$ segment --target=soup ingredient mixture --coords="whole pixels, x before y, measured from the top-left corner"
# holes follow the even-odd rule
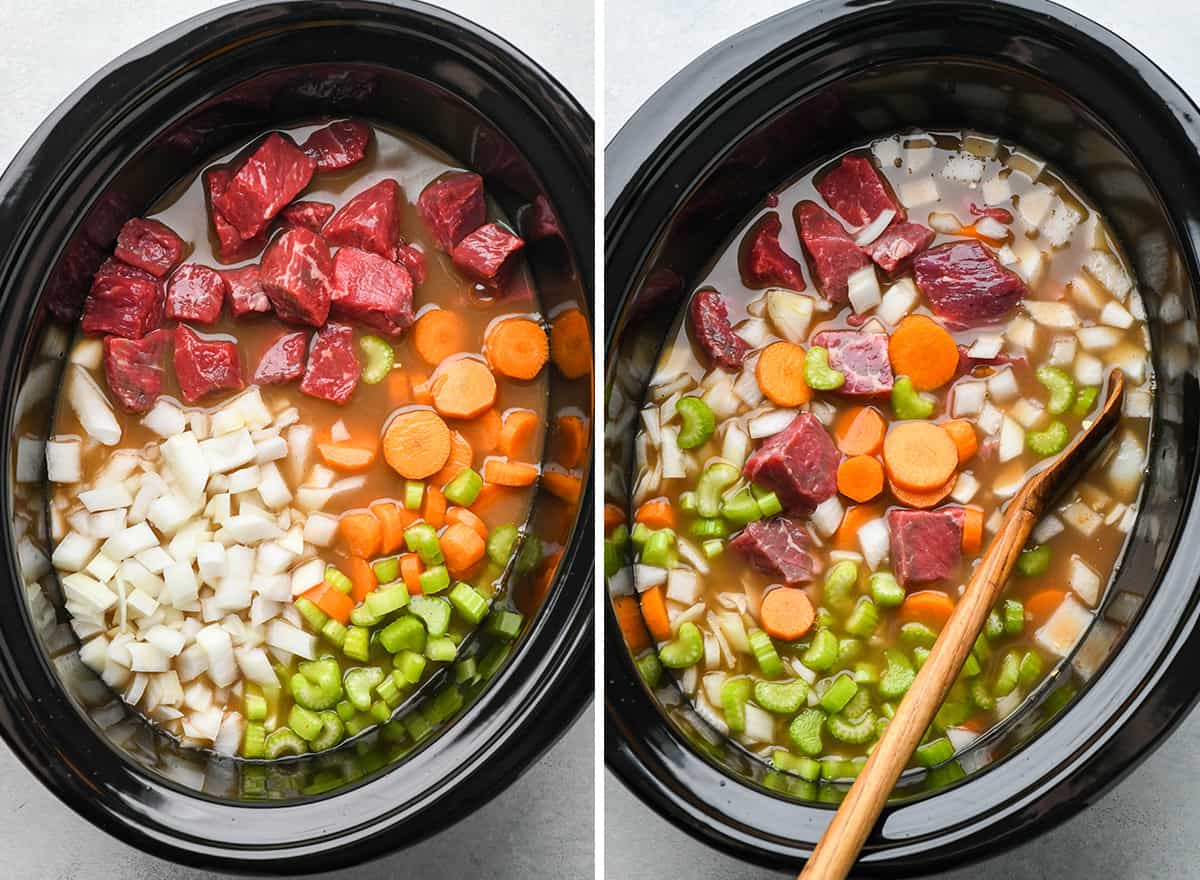
[[[888,722],[949,616],[1007,502],[1038,463],[1062,451],[1092,413],[1109,369],[1120,366],[1130,383],[1124,426],[1104,461],[1036,528],[1013,577],[915,756],[916,766],[939,766],[1015,710],[1073,649],[1091,623],[1136,513],[1153,401],[1144,308],[1126,263],[1099,213],[1044,163],[1012,145],[978,135],[920,133],[885,138],[840,157],[774,195],[695,289],[673,342],[663,353],[642,412],[632,522],[618,506],[607,510],[606,566],[618,620],[646,681],[657,686],[665,666],[706,720],[779,769],[811,781],[853,778]]]

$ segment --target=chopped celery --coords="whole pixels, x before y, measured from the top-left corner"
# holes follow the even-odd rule
[[[425,483],[415,480],[409,480],[405,482],[404,495],[404,507],[409,510],[416,511],[420,509],[425,490]]]
[[[308,751],[308,745],[301,737],[288,727],[282,727],[272,732],[266,739],[263,757],[274,760],[281,757],[302,755]]]
[[[731,733],[737,734],[745,732],[745,707],[751,695],[752,683],[750,679],[745,677],[729,678],[723,683],[720,693],[721,706],[726,723]]]
[[[697,513],[697,496],[695,491],[688,490],[683,492],[679,495],[677,503],[680,511],[686,514],[693,515]]]
[[[406,545],[409,550],[417,553],[423,563],[428,566],[444,564],[444,558],[441,551],[436,530],[429,524],[422,522],[411,526],[405,530],[404,535]]]
[[[773,642],[768,634],[762,630],[754,629],[748,635],[749,645],[763,675],[769,678],[780,678],[784,672],[783,666]]]
[[[863,643],[859,638],[846,637],[838,640],[838,657],[836,663],[839,665],[845,665],[851,663],[861,655],[863,650]]]
[[[1045,364],[1038,367],[1035,373],[1037,379],[1049,392],[1049,396],[1046,409],[1051,415],[1058,415],[1066,412],[1071,406],[1075,396],[1075,384],[1070,375],[1060,368]]]
[[[773,766],[780,771],[791,773],[809,781],[816,781],[820,775],[820,763],[807,756],[797,756],[792,754],[784,749],[776,749],[771,756]]]
[[[445,598],[438,596],[415,596],[411,598],[409,607],[411,612],[423,621],[429,636],[438,636],[445,635],[447,631],[451,612],[451,606]]]
[[[399,556],[393,556],[376,560],[372,565],[372,569],[379,584],[387,584],[396,581],[399,576]]]
[[[900,651],[896,649],[887,649],[885,653],[887,664],[879,685],[879,694],[885,699],[896,699],[902,696],[911,686],[915,678],[915,672],[911,661]]]
[[[831,715],[827,720],[827,728],[832,736],[839,741],[849,744],[862,744],[866,743],[875,737],[875,725],[876,717],[873,712],[867,711],[857,718],[852,720],[841,713]]]
[[[808,685],[802,678],[783,683],[759,681],[754,684],[754,699],[763,708],[772,713],[790,715],[795,713],[804,705],[809,689]]]
[[[1100,389],[1098,386],[1086,386],[1078,389],[1077,394],[1072,409],[1073,414],[1081,418],[1089,414],[1099,395]]]
[[[369,630],[362,626],[352,626],[348,628],[342,650],[346,656],[361,662],[367,662],[369,658]]]
[[[382,682],[385,676],[383,670],[377,667],[358,667],[347,672],[344,678],[344,686],[347,701],[358,711],[365,711],[369,708],[372,701],[371,695],[374,688]]]
[[[1019,671],[1020,657],[1017,651],[1010,651],[1003,657],[993,690],[995,698],[1002,698],[1008,696],[1017,686],[1019,679]]]
[[[697,484],[697,512],[700,516],[708,518],[716,517],[721,511],[721,497],[724,491],[735,483],[740,475],[738,469],[726,462],[716,462],[709,465],[701,475]]]
[[[1024,607],[1021,601],[1013,599],[1006,599],[1003,604],[1003,631],[1010,635],[1020,634],[1024,628]]]
[[[394,654],[404,650],[423,652],[426,640],[426,631],[422,620],[412,615],[405,615],[392,622],[381,631],[378,638],[381,646],[390,653]]]
[[[406,606],[410,599],[407,589],[402,585],[386,589],[377,589],[367,595],[364,601],[366,606],[377,619],[381,620]]]
[[[806,755],[813,756],[819,755],[823,750],[823,745],[821,737],[821,730],[825,723],[826,717],[823,712],[815,708],[810,708],[802,711],[795,717],[789,726],[788,731],[789,737],[798,750]]]
[[[842,710],[858,691],[858,686],[851,675],[841,674],[834,679],[820,699],[820,706],[831,714]]]
[[[729,530],[723,518],[716,518],[698,518],[689,525],[689,535],[702,540],[728,538]]]
[[[1066,447],[1070,437],[1070,432],[1066,425],[1060,421],[1055,421],[1042,431],[1026,433],[1027,446],[1036,454],[1045,457],[1059,453]]]
[[[854,599],[854,594],[858,579],[858,567],[853,561],[844,560],[832,566],[827,573],[824,580],[824,604],[834,610],[844,613],[852,607]]]
[[[657,654],[653,652],[648,652],[638,659],[636,663],[639,673],[649,688],[656,688],[660,682],[663,668]]]
[[[443,489],[444,496],[452,503],[464,507],[468,507],[476,501],[482,489],[483,481],[479,473],[468,467],[460,471]]]
[[[763,514],[754,498],[748,489],[744,488],[724,500],[721,507],[721,516],[735,527],[739,528],[762,518]]]
[[[345,731],[343,721],[335,711],[325,710],[318,714],[322,726],[320,731],[310,742],[310,748],[314,751],[323,751],[334,747],[344,739]]]
[[[318,660],[308,661],[299,664],[298,672],[290,677],[290,688],[294,701],[306,709],[317,711],[333,707],[343,696],[340,667],[337,660],[331,657],[327,657]]]
[[[904,589],[890,572],[880,571],[872,574],[869,581],[871,593],[876,604],[881,607],[897,607],[903,603],[906,594]]]
[[[487,600],[471,586],[458,581],[448,595],[448,598],[454,608],[465,620],[473,625],[479,624],[487,614],[488,608]]]
[[[508,641],[513,640],[519,635],[523,621],[523,616],[518,612],[495,608],[487,618],[486,631],[493,635]]]
[[[343,647],[347,630],[346,626],[339,621],[331,618],[324,625],[321,630],[322,635],[340,649]]]
[[[364,335],[359,340],[359,347],[363,354],[366,362],[361,371],[361,379],[368,384],[376,384],[382,381],[393,367],[394,361],[394,351],[392,346],[378,336],[370,335]]]
[[[342,593],[350,593],[353,588],[353,584],[349,577],[333,565],[327,565],[325,571],[324,578],[325,582],[329,584]]]
[[[435,637],[428,639],[426,647],[426,656],[431,660],[441,662],[448,662],[454,660],[457,655],[457,646],[451,638],[443,637]]]
[[[380,620],[365,603],[354,608],[350,614],[350,622],[353,626],[370,628],[378,624]]]
[[[266,733],[262,724],[254,721],[246,725],[243,735],[241,751],[242,756],[248,759],[264,758],[265,750]]]
[[[419,574],[419,581],[422,592],[426,595],[436,594],[447,588],[450,584],[450,578],[448,570],[445,565],[434,565]]]
[[[694,623],[686,622],[680,628],[674,640],[662,646],[659,651],[660,659],[664,666],[674,669],[683,669],[694,665],[702,658],[704,651],[704,644],[703,637],[698,627]]]
[[[955,750],[949,739],[945,737],[940,737],[921,746],[915,751],[915,758],[920,765],[927,768],[940,764],[953,758]]]
[[[685,397],[678,401],[676,409],[682,423],[677,440],[679,447],[683,449],[691,449],[701,446],[711,438],[715,430],[715,418],[711,409],[703,399],[696,397]]]
[[[938,633],[927,625],[916,621],[911,621],[901,625],[900,636],[903,642],[909,645],[931,648],[937,639]]]
[[[298,735],[307,742],[311,742],[321,731],[322,723],[317,713],[298,705],[293,705],[289,711],[288,720],[288,726]]]
[[[1018,681],[1021,686],[1027,689],[1031,687],[1041,678],[1044,668],[1043,661],[1037,653],[1031,650],[1026,652],[1020,662],[1018,672]]]
[[[712,539],[703,542],[702,549],[706,557],[710,559],[714,559],[720,556],[724,551],[724,541],[717,539]]]
[[[804,378],[810,388],[823,391],[834,390],[841,387],[845,382],[845,375],[831,366],[829,360],[829,352],[825,347],[813,345],[806,351],[804,362]]]
[[[1028,549],[1022,550],[1017,559],[1016,568],[1021,575],[1028,576],[1037,576],[1045,573],[1049,568],[1052,556],[1051,550],[1048,545],[1041,545]]]
[[[518,536],[517,526],[510,524],[504,524],[493,529],[489,535],[486,544],[486,551],[489,559],[497,565],[502,567],[506,566],[510,558]]]
[[[268,711],[268,704],[265,698],[260,694],[246,692],[243,697],[243,708],[245,717],[249,721],[262,721],[267,717]]]
[[[674,568],[677,563],[677,557],[675,549],[676,537],[674,531],[668,528],[664,528],[653,532],[644,544],[641,555],[641,562],[646,565],[667,569]]]
[[[864,596],[860,598],[853,611],[847,620],[845,626],[846,631],[854,635],[864,638],[871,636],[878,626],[879,616],[876,606],[872,599]]]
[[[329,618],[329,617],[307,598],[300,596],[293,602],[297,609],[313,631],[319,632]]]
[[[1005,631],[1005,619],[998,613],[996,609],[992,609],[989,613],[985,625],[985,633],[986,637],[993,640],[1001,637]]]
[[[837,660],[839,649],[839,644],[837,639],[830,630],[822,628],[816,631],[808,648],[801,657],[801,662],[808,668],[818,672],[825,671],[831,668]]]
[[[905,420],[927,419],[932,416],[935,408],[935,400],[930,396],[922,393],[917,390],[908,376],[900,376],[895,379],[891,396],[892,407],[897,418]]]

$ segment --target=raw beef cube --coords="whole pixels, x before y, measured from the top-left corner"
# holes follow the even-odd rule
[[[747,460],[744,470],[746,478],[775,492],[787,511],[797,516],[806,516],[836,492],[836,472],[842,458],[824,427],[811,413],[799,413],[784,431],[770,437]]]
[[[300,192],[308,185],[316,166],[315,161],[298,148],[291,140],[277,133],[272,133],[232,172],[226,185],[218,192],[213,192],[213,205],[244,239],[252,239],[266,228],[269,222]]]
[[[280,384],[300,378],[305,369],[305,356],[307,345],[307,335],[304,331],[283,335],[264,353],[255,372],[253,381],[257,384]]]
[[[874,262],[886,272],[893,275],[906,266],[909,260],[916,254],[928,248],[935,236],[933,230],[920,224],[908,222],[898,222],[890,225],[881,235],[868,245],[864,249]]]
[[[889,337],[883,333],[869,333],[847,330],[820,332],[813,337],[811,344],[827,348],[830,366],[844,374],[845,382],[837,391],[843,394],[853,396],[877,396],[891,394],[894,380],[889,357]]]
[[[848,277],[856,271],[870,264],[871,260],[855,243],[838,221],[813,201],[801,201],[794,208],[794,218],[810,261],[817,287],[825,298],[836,304],[844,303],[848,296]]]
[[[284,227],[300,227],[319,233],[325,224],[335,211],[333,204],[317,201],[296,201],[284,208],[280,213],[279,217]]]
[[[413,296],[412,280],[405,266],[373,253],[355,248],[342,247],[334,257],[331,314],[339,320],[355,322],[388,335],[396,336],[405,331],[413,322],[412,302]]]
[[[547,197],[540,193],[534,197],[531,204],[521,211],[519,219],[519,228],[526,241],[538,241],[551,238],[562,238],[561,229],[556,215]]]
[[[271,304],[262,286],[260,275],[260,268],[256,263],[235,269],[221,270],[221,274],[227,285],[232,314],[237,318],[251,312],[270,312]]]
[[[779,287],[802,292],[806,287],[802,267],[798,261],[783,251],[778,238],[783,225],[777,212],[770,212],[757,221],[743,240],[739,249],[739,270],[744,284],[751,289]]]
[[[483,225],[487,216],[482,177],[471,172],[456,172],[443,176],[426,186],[419,196],[417,206],[422,217],[432,233],[439,248],[448,253],[465,237]]]
[[[816,187],[827,203],[848,223],[856,227],[862,227],[870,223],[885,210],[895,210],[898,217],[904,218],[904,211],[890,190],[886,182],[869,159],[858,156],[845,156],[838,165],[827,173],[817,182]]]
[[[317,170],[328,171],[346,168],[360,161],[364,158],[371,131],[367,124],[357,120],[341,120],[333,123],[312,133],[301,147],[306,154],[315,161]]]
[[[163,314],[163,296],[161,284],[157,279],[142,270],[110,257],[95,274],[82,317],[82,330],[88,334],[111,334],[136,340],[160,326]]]
[[[517,255],[525,245],[522,239],[495,223],[490,223],[480,227],[462,239],[451,251],[454,264],[464,275],[487,286],[496,287],[502,284],[512,270],[517,260]]]
[[[173,231],[160,221],[135,218],[126,222],[119,233],[114,254],[118,259],[158,278],[163,277],[182,261],[187,244]]]
[[[193,403],[212,392],[224,390],[240,390],[243,386],[237,349],[233,342],[204,339],[184,324],[179,324],[174,331],[174,367],[182,395],[187,403]]]
[[[356,388],[360,372],[360,366],[354,350],[352,330],[349,326],[331,322],[322,327],[314,336],[300,389],[303,393],[339,404],[346,403]]]
[[[264,255],[259,268],[262,287],[277,315],[284,320],[319,327],[325,322],[330,308],[332,260],[325,238],[304,228],[291,228],[273,240]]]
[[[109,387],[118,404],[125,410],[135,413],[143,413],[149,410],[161,392],[163,377],[162,362],[166,347],[167,330],[158,329],[137,340],[127,339],[115,336],[106,336],[103,345],[103,363]]]
[[[227,288],[224,278],[214,269],[198,264],[186,264],[171,275],[166,286],[166,316],[172,319],[194,321],[207,324],[215,321],[219,316]]]
[[[267,229],[246,240],[215,206],[215,200],[225,189],[232,174],[227,168],[213,168],[205,172],[203,178],[206,191],[210,217],[217,237],[216,256],[222,262],[237,262],[260,253],[267,244]]]
[[[769,519],[750,523],[730,541],[730,547],[742,554],[756,570],[773,577],[779,577],[786,585],[794,585],[812,580],[813,561],[808,551],[809,536],[803,525],[796,520],[783,516],[776,516]]]
[[[953,573],[960,560],[964,515],[963,508],[948,507],[932,511],[893,509],[888,514],[891,559],[894,572],[903,585],[929,583],[947,578]]]
[[[732,330],[723,297],[716,290],[708,289],[696,293],[689,304],[688,316],[693,338],[707,356],[713,365],[732,370],[740,369],[748,349],[747,343]]]
[[[925,251],[915,258],[912,265],[916,284],[929,301],[934,312],[948,322],[958,326],[971,326],[999,321],[1029,293],[1020,276],[1001,265],[987,249],[976,240],[950,242]]]
[[[387,258],[391,257],[394,246],[399,242],[399,201],[402,194],[400,186],[395,180],[385,179],[353,197],[328,221],[322,233],[330,245],[355,247],[373,252]]]
[[[426,275],[426,266],[424,253],[418,245],[412,244],[400,244],[393,251],[392,260],[405,266],[412,278],[414,284],[419,285],[425,281]]]

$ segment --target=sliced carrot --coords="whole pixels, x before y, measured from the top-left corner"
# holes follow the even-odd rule
[[[889,358],[894,372],[898,375],[907,375],[918,390],[933,390],[941,387],[953,379],[958,370],[960,357],[957,344],[952,336],[934,320],[924,315],[910,315],[898,323],[889,340]]]
[[[479,494],[470,509],[474,513],[487,521],[490,511],[497,505],[509,499],[513,499],[521,496],[522,492],[516,488],[499,485],[489,482],[485,482]]]
[[[446,527],[438,539],[449,572],[456,577],[460,577],[482,559],[485,551],[485,542],[473,528],[460,523],[455,523]]]
[[[670,641],[672,634],[671,627],[663,589],[661,585],[657,585],[641,593],[640,599],[643,620],[652,637],[657,641]]]
[[[388,374],[387,379],[388,399],[395,406],[411,403],[413,399],[412,385],[409,374],[404,369],[393,369]]]
[[[375,462],[376,453],[374,449],[343,444],[321,443],[316,446],[320,457],[325,465],[333,469],[351,473],[366,470]]]
[[[555,424],[555,431],[554,458],[566,468],[574,468],[579,466],[587,450],[588,440],[584,419],[574,415],[564,415],[557,418]]]
[[[433,397],[430,378],[426,377],[419,380],[415,378],[411,379],[411,395],[413,403],[425,406],[433,406]]]
[[[487,525],[476,515],[467,508],[454,506],[447,509],[445,519],[448,524],[460,523],[473,529],[482,538],[486,540],[488,533]]]
[[[459,430],[451,430],[451,449],[446,464],[435,474],[430,479],[431,484],[442,486],[454,479],[462,470],[471,466],[473,461],[473,451],[470,444]]]
[[[962,543],[962,550],[965,555],[972,556],[980,552],[982,545],[984,522],[983,509],[976,507],[965,507],[964,512]]]
[[[475,455],[484,455],[494,452],[497,448],[502,427],[502,419],[499,413],[493,408],[474,419],[468,420],[456,420],[452,426],[461,433],[471,446]]]
[[[613,597],[613,606],[618,626],[629,649],[635,656],[651,646],[637,598],[631,595]]]
[[[354,607],[355,603],[351,596],[341,592],[327,583],[321,583],[302,594],[325,614],[343,624],[348,623],[350,615]]]
[[[467,350],[469,331],[466,321],[454,311],[449,309],[433,309],[422,314],[413,325],[412,334],[413,343],[418,355],[430,365],[437,366],[448,357]]]
[[[410,595],[421,595],[423,591],[419,579],[423,569],[419,556],[415,553],[407,553],[400,557],[399,564],[401,577]]]
[[[438,414],[428,410],[411,410],[395,415],[388,424],[383,439],[384,457],[388,464],[401,476],[407,479],[423,479],[439,471],[446,463],[450,454],[451,441],[449,428]]]
[[[403,545],[403,531],[407,526],[400,512],[400,507],[395,502],[387,501],[377,501],[369,506],[371,513],[375,515],[380,524],[380,553],[385,555],[397,552]]]
[[[552,320],[550,333],[551,357],[555,365],[567,379],[576,379],[590,374],[592,363],[592,349],[587,318],[580,309],[571,309],[560,313]]]
[[[536,453],[534,447],[540,424],[540,419],[532,410],[522,409],[514,409],[507,412],[503,417],[498,446],[498,450],[503,456],[524,460],[533,458]]]
[[[943,628],[954,610],[955,603],[947,594],[936,590],[924,590],[908,594],[899,610],[900,618],[905,621],[914,621],[923,623],[938,630]]]
[[[1025,601],[1024,605],[1025,611],[1035,626],[1040,626],[1050,617],[1063,601],[1066,595],[1065,590],[1052,588],[1038,591]]]
[[[370,564],[360,557],[352,556],[346,560],[347,573],[353,585],[351,595],[356,604],[364,601],[367,595],[378,586],[378,581]]]
[[[370,512],[357,511],[343,514],[339,522],[339,529],[345,548],[349,556],[356,556],[366,559],[378,555],[381,544],[381,526],[379,520]]]
[[[533,484],[539,475],[537,465],[491,457],[485,461],[483,475],[486,482],[504,486],[514,487],[527,486]]]
[[[582,482],[581,478],[571,473],[561,470],[556,466],[552,466],[543,470],[542,477],[542,485],[552,494],[568,504],[573,506],[578,504],[582,491]]]
[[[523,599],[525,613],[531,613],[541,606],[553,583],[563,551],[558,550],[543,559],[532,582],[531,588]]]
[[[676,521],[673,507],[669,499],[662,497],[646,501],[640,506],[635,514],[635,522],[643,523],[650,528],[656,530],[667,528],[674,529]]]
[[[971,423],[962,419],[944,422],[941,427],[949,434],[957,449],[959,466],[963,464],[972,458],[978,450],[978,441],[975,429]]]
[[[448,418],[470,419],[480,415],[494,405],[497,390],[496,381],[490,369],[480,361],[468,357],[444,361],[436,371],[430,383],[433,405],[440,414]]]
[[[760,389],[767,398],[779,406],[794,407],[807,403],[811,398],[811,391],[805,379],[805,351],[798,345],[783,341],[770,344],[759,356],[755,372]]]
[[[625,522],[625,516],[624,512],[618,505],[610,503],[606,503],[604,507],[604,520],[605,534],[608,535],[618,526]]]
[[[815,611],[811,601],[802,589],[778,587],[767,593],[760,606],[759,616],[763,630],[773,637],[787,641],[795,641],[807,633],[815,620]]]
[[[434,486],[429,485],[425,488],[421,509],[421,518],[436,529],[445,524],[446,500],[441,490]]]
[[[958,463],[958,451],[950,435],[939,426],[928,422],[907,422],[892,426],[884,441],[883,454],[889,478],[903,489],[918,492],[927,492],[939,488],[953,475]]]
[[[874,408],[866,406],[857,406],[840,413],[835,420],[834,431],[839,449],[846,455],[877,455],[882,449],[887,426],[885,418]]]
[[[889,491],[902,505],[917,509],[929,509],[934,507],[947,497],[953,489],[957,480],[956,473],[940,487],[929,492],[913,492],[902,488],[889,479],[888,484]]]
[[[883,515],[884,509],[880,503],[871,504],[854,506],[846,510],[841,523],[834,535],[833,542],[836,549],[845,550],[859,550],[858,532],[862,525]]]
[[[493,370],[500,375],[519,380],[532,380],[542,369],[549,358],[549,341],[541,324],[527,318],[508,318],[495,323],[487,333],[485,351],[488,362]]]
[[[847,497],[860,503],[870,501],[882,492],[884,480],[883,467],[875,457],[868,455],[856,455],[845,459],[839,466],[837,472],[837,480],[838,490]]]

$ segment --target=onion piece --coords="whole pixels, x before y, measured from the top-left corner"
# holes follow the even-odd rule
[[[786,429],[797,416],[798,411],[793,409],[775,409],[747,421],[747,428],[750,438],[757,440],[772,436]]]
[[[814,300],[809,296],[778,288],[766,291],[767,314],[777,333],[784,339],[795,344],[800,344],[806,340],[814,309]]]
[[[103,391],[88,372],[77,364],[70,364],[67,368],[66,390],[68,403],[76,415],[81,425],[89,436],[106,446],[114,446],[121,440],[122,432],[112,407]]]
[[[875,241],[887,228],[896,216],[896,211],[892,209],[885,209],[878,216],[859,231],[855,238],[855,244],[860,247],[865,247]]]

